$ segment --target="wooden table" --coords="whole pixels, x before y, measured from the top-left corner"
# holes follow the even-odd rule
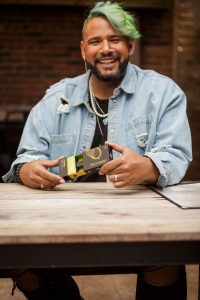
[[[68,183],[59,186],[52,191],[37,190],[31,189],[19,184],[1,184],[0,186],[0,268],[49,267],[68,267],[71,271],[79,269],[88,274],[93,270],[97,273],[116,271],[125,268],[131,272],[132,266],[165,264],[169,265],[178,264],[200,264],[200,209],[183,210],[145,186],[139,185],[124,189],[114,189],[110,183]]]

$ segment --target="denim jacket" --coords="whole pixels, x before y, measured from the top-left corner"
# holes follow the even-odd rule
[[[140,154],[149,157],[155,164],[159,170],[160,174],[157,185],[161,187],[178,183],[184,176],[189,164],[192,159],[191,140],[191,136],[186,113],[186,99],[185,95],[175,82],[167,77],[159,74],[151,70],[143,70],[129,62],[125,76],[118,88],[115,89],[112,96],[109,100],[108,113],[108,141],[114,142],[130,148]],[[56,159],[62,156],[69,156],[77,154],[91,147],[96,125],[96,118],[89,105],[88,98],[88,82],[90,71],[85,74],[74,78],[67,78],[55,84],[49,88],[41,101],[37,103],[30,113],[25,126],[17,152],[17,158],[13,163],[10,171],[2,177],[5,182],[14,182],[14,175],[13,168],[15,164],[35,160],[52,159]],[[51,171],[58,175],[58,167],[51,169]],[[114,158],[118,157],[120,154],[114,151]]]

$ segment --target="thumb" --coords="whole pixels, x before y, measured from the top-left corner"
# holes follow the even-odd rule
[[[57,160],[45,160],[41,161],[41,163],[45,168],[54,167],[58,166],[59,162],[59,159],[55,159]]]
[[[107,141],[106,140],[105,144],[109,145],[112,149],[122,154],[123,154],[123,153],[125,149],[125,147],[121,145]]]

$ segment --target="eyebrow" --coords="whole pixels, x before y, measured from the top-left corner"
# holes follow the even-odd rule
[[[122,39],[126,38],[125,37],[119,34],[116,34],[108,36],[108,39],[117,38]],[[95,36],[90,38],[85,42],[90,43],[92,41],[93,41],[101,39],[101,37],[99,36]]]

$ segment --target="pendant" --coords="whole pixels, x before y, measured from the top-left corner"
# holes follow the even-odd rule
[[[108,123],[108,117],[106,117],[102,119],[103,124],[106,126]]]

